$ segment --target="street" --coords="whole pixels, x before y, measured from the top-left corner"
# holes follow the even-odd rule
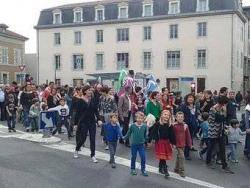
[[[1,152],[0,157],[0,187],[3,188],[35,188],[46,187],[50,188],[83,187],[93,187],[122,188],[135,186],[144,188],[148,187],[191,188],[205,187],[246,188],[250,187],[248,177],[250,164],[243,156],[241,151],[239,154],[240,164],[229,164],[235,173],[234,175],[223,173],[218,165],[215,169],[210,169],[206,167],[205,162],[198,159],[197,151],[192,153],[193,161],[186,161],[186,168],[187,178],[182,178],[173,172],[170,178],[166,179],[158,173],[157,162],[154,157],[153,149],[147,150],[147,169],[149,173],[149,178],[141,176],[138,169],[138,175],[134,177],[131,176],[129,166],[130,150],[122,145],[118,145],[118,148],[116,161],[118,165],[116,169],[112,169],[108,163],[109,158],[108,151],[105,151],[99,135],[100,129],[98,129],[96,142],[97,146],[96,156],[99,161],[97,164],[92,163],[89,156],[88,141],[80,153],[80,159],[73,159],[74,146],[75,140],[68,141],[65,135],[59,135],[61,141],[56,140],[53,142],[45,144],[38,141],[32,141],[32,137],[38,137],[38,134],[30,134],[19,131],[16,133],[7,133],[7,127],[0,125],[0,148]],[[174,160],[169,163],[169,169],[171,173],[174,166]],[[239,150],[242,151],[242,145]]]

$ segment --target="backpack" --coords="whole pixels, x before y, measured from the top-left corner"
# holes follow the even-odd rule
[[[4,102],[5,100],[5,93],[2,91],[0,91],[0,102]]]

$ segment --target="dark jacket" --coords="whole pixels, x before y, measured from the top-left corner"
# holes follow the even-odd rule
[[[174,132],[173,127],[167,124],[163,125],[160,124],[160,122],[156,122],[158,123],[155,123],[151,129],[149,136],[149,141],[154,140],[157,142],[158,140],[162,139],[166,140],[167,138],[170,142],[170,143],[174,145],[176,143],[175,136]]]
[[[116,142],[118,139],[118,137],[122,138],[123,137],[119,125],[114,126],[110,123],[105,124],[103,125],[105,136],[104,136],[106,141],[111,142]]]
[[[195,131],[198,127],[198,113],[196,109],[194,114],[192,114],[189,108],[186,104],[184,104],[181,106],[181,110],[184,114],[185,118],[185,120],[184,120],[187,125],[188,125],[190,132],[195,132]]]
[[[25,92],[24,91],[21,95],[20,99],[20,103],[25,110],[29,110],[32,104],[33,94],[34,93],[29,92],[31,93]]]

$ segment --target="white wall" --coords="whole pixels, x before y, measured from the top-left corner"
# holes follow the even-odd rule
[[[117,72],[116,67],[116,52],[128,52],[130,57],[130,65],[129,69],[133,69],[137,72],[152,73],[161,80],[162,86],[166,84],[166,78],[191,77],[206,77],[206,89],[218,89],[223,86],[231,88],[231,62],[232,40],[231,42],[232,15],[216,15],[218,16],[194,17],[178,19],[173,19],[150,22],[142,22],[113,25],[88,26],[84,27],[65,28],[49,29],[39,30],[39,62],[40,72],[39,70],[40,83],[44,83],[47,80],[54,80],[54,54],[61,54],[62,70],[57,72],[57,77],[62,79],[62,84],[72,84],[72,79],[84,77],[86,80],[85,73],[96,73],[95,66],[95,54],[98,52],[104,52],[104,70],[99,72]],[[165,52],[169,50],[181,50],[181,68],[178,70],[167,70],[165,67]],[[84,53],[85,69],[82,71],[73,71],[72,66],[72,53]],[[207,49],[207,61],[208,65],[206,69],[201,70],[197,69],[197,50],[201,48]],[[152,51],[153,57],[153,66],[152,70],[143,70],[143,50],[148,50]],[[129,42],[117,42],[117,37],[116,28],[130,28],[130,38]],[[197,37],[197,22],[207,22],[207,37],[201,38]],[[179,39],[169,39],[169,24],[179,24]],[[143,27],[148,25],[152,26],[152,41],[143,41]],[[104,44],[96,44],[96,30],[104,29]],[[82,45],[78,46],[74,45],[74,31],[82,31]],[[61,32],[61,46],[58,47],[54,46],[54,33]],[[240,85],[242,81],[241,75],[242,70],[238,69],[235,73],[235,82]],[[240,23],[240,19],[235,15],[233,28],[235,28],[234,39],[238,34],[237,28]],[[234,43],[234,65],[235,59],[236,48],[242,49],[243,44],[237,40]]]

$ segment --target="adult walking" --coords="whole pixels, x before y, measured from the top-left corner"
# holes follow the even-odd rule
[[[245,146],[244,153],[248,158],[249,160],[250,158],[250,96],[249,94],[246,98],[246,101],[247,105],[245,109],[245,119],[246,133]]]
[[[87,85],[82,88],[83,96],[81,100],[79,102],[77,108],[76,116],[76,120],[78,123],[76,134],[76,147],[74,155],[74,158],[78,158],[78,153],[80,149],[84,144],[86,140],[87,136],[88,132],[89,133],[90,145],[91,154],[91,158],[94,163],[98,162],[95,156],[95,147],[96,127],[96,121],[98,120],[99,116],[98,110],[98,106],[96,106],[96,102],[92,91],[90,86],[88,85]],[[98,122],[99,124],[102,122]]]

